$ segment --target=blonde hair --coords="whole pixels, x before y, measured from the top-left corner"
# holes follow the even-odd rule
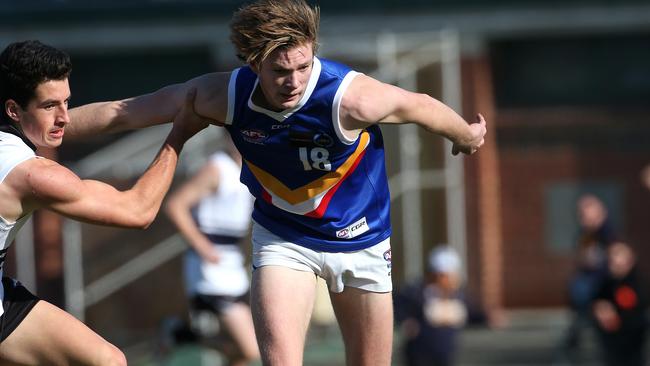
[[[311,7],[303,0],[261,0],[252,4],[246,5],[234,13],[230,26],[231,32],[230,39],[236,49],[238,57],[248,64],[259,64],[271,54],[276,49],[284,49],[311,43],[315,54],[318,47],[318,34],[320,14],[319,6]]]

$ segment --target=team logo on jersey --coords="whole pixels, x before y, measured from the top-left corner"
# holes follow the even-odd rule
[[[366,220],[366,217],[361,218],[361,219],[349,226],[336,232],[336,237],[343,239],[350,239],[362,234],[368,231],[369,227]]]
[[[315,145],[322,147],[330,147],[333,145],[334,141],[330,136],[324,133],[316,133],[313,138],[313,141]]]
[[[386,265],[388,269],[392,269],[392,251],[390,248],[383,253],[383,257],[384,259],[387,263]],[[389,276],[391,275],[391,271],[390,270],[388,274]]]
[[[245,129],[247,130],[242,130],[240,131],[242,135],[244,140],[251,143],[261,144],[268,138],[268,134],[264,131],[256,129]]]

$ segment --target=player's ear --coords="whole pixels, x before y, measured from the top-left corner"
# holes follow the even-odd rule
[[[19,119],[19,114],[20,106],[12,99],[8,99],[5,103],[5,112],[14,122],[18,123],[20,118]]]

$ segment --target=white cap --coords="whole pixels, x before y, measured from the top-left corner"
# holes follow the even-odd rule
[[[438,246],[430,252],[428,260],[429,268],[430,271],[440,273],[457,273],[460,271],[461,265],[460,257],[458,255],[455,250],[447,246]]]

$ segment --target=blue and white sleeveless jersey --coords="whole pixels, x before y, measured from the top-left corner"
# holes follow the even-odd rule
[[[270,231],[284,239],[318,251],[341,252],[360,250],[375,245],[391,235],[389,207],[390,201],[385,169],[383,140],[378,124],[365,129],[355,140],[349,140],[343,135],[339,119],[339,108],[345,90],[357,73],[345,66],[331,61],[314,58],[313,69],[304,95],[295,107],[281,112],[271,111],[254,104],[251,97],[258,84],[257,75],[247,66],[232,71],[229,86],[228,112],[225,125],[244,160],[240,179],[256,199],[252,218]]]

